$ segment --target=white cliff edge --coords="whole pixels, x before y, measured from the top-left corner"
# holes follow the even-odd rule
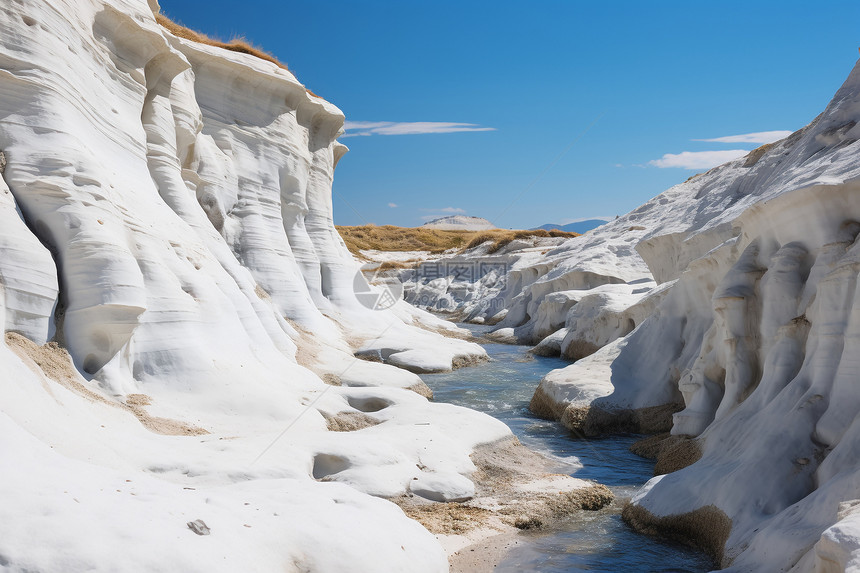
[[[475,494],[473,449],[511,438],[510,429],[486,415],[425,399],[429,391],[411,368],[443,370],[486,355],[478,345],[437,334],[451,326],[402,302],[383,312],[364,308],[353,294],[358,268],[333,227],[331,199],[332,170],[347,149],[336,141],[345,119],[335,106],[310,94],[291,73],[261,59],[177,38],[155,23],[155,0],[48,0],[35,4],[14,0],[0,8],[0,316],[6,339],[0,345],[0,449],[5,463],[0,486],[0,564],[15,570],[222,571],[448,571],[447,557],[435,537],[386,499],[412,495],[434,500],[466,499]],[[401,368],[353,358],[361,350],[388,353]]]

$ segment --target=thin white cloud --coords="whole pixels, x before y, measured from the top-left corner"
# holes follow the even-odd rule
[[[395,203],[391,202],[389,204],[388,202],[388,207],[392,208],[396,208],[399,206]]]
[[[685,151],[678,154],[665,154],[662,158],[649,161],[649,165],[661,168],[681,168],[695,170],[708,169],[747,155],[749,150],[733,149],[735,150],[707,151],[695,152]]]
[[[759,132],[737,135],[726,136],[709,139],[695,139],[691,141],[722,143],[740,143],[763,144],[771,143],[788,137],[793,132],[784,130]]]
[[[450,214],[465,214],[466,210],[465,209],[448,206],[443,208],[424,208],[420,209],[420,211],[437,214],[436,216],[441,213]]]
[[[471,132],[494,131],[495,128],[468,123],[442,122],[380,122],[346,121],[343,126],[347,133],[341,137],[380,135],[402,135]]]

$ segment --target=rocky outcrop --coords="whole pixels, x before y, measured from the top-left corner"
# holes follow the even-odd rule
[[[625,217],[649,215],[659,220],[639,219],[643,227],[664,229],[641,239],[636,247],[655,279],[669,286],[659,302],[629,335],[568,367],[547,375],[536,395],[543,412],[562,419],[608,411],[607,428],[646,410],[682,402],[670,425],[673,436],[698,436],[695,456],[679,451],[682,463],[666,463],[666,474],[653,478],[625,510],[625,520],[644,531],[657,531],[688,540],[708,551],[731,570],[848,570],[860,533],[844,504],[860,497],[857,485],[856,418],[860,414],[855,343],[858,275],[857,240],[860,229],[860,161],[860,71],[857,67],[819,118],[789,138],[678,185]],[[676,220],[671,226],[659,221],[670,213]]]
[[[335,106],[309,92],[290,72],[267,60],[176,37],[155,22],[155,0],[48,0],[36,3],[15,0],[0,7],[0,318],[7,335],[0,348],[0,447],[6,464],[0,486],[0,564],[18,570],[315,570],[448,570],[445,555],[435,538],[388,501],[420,482],[420,494],[432,499],[458,499],[470,489],[476,468],[469,456],[476,446],[511,437],[508,428],[491,418],[462,408],[428,402],[429,390],[411,370],[445,370],[486,355],[479,345],[437,333],[454,327],[401,302],[386,310],[366,309],[354,295],[360,271],[332,225],[331,186],[334,170],[347,148],[337,142],[345,118]],[[359,352],[389,352],[400,367],[354,359]],[[211,535],[197,536],[186,525],[204,522]]]

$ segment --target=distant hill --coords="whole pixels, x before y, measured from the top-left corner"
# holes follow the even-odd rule
[[[570,232],[574,232],[582,234],[608,222],[602,219],[590,219],[588,220],[574,222],[566,225],[546,224],[533,229],[556,230],[561,230]]]
[[[454,215],[439,218],[429,221],[421,226],[421,228],[430,228],[440,230],[452,230],[473,231],[497,229],[489,220],[483,218],[461,215]]]

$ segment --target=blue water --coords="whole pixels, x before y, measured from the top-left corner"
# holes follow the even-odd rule
[[[700,553],[675,543],[635,533],[621,521],[620,512],[624,502],[653,475],[653,463],[629,452],[629,446],[642,436],[624,435],[598,439],[586,439],[575,436],[560,424],[533,417],[528,410],[529,401],[540,379],[550,370],[567,366],[568,362],[556,358],[534,357],[527,353],[528,347],[497,344],[483,344],[491,359],[489,363],[441,374],[422,375],[423,380],[433,390],[435,401],[452,403],[482,411],[505,422],[522,443],[558,462],[557,470],[579,478],[593,480],[609,486],[617,498],[610,506],[595,512],[580,512],[559,523],[550,530],[524,533],[496,570],[502,572],[538,571],[545,572],[579,571],[629,572],[704,572],[713,569],[712,561]],[[480,335],[486,327],[462,325]]]

